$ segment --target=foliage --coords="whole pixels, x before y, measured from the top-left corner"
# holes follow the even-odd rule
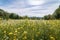
[[[45,15],[44,18],[46,20],[50,20],[54,19],[54,16],[49,14],[50,15]]]
[[[3,11],[5,10],[0,9],[0,18],[7,19],[8,19],[9,14],[8,13],[8,12]]]
[[[9,15],[10,20],[11,19],[19,19],[19,15],[12,13]]]
[[[7,19],[7,20],[10,19],[19,19],[19,15],[18,15],[14,13],[9,13],[1,9],[0,10],[0,18]]]
[[[58,8],[57,8],[53,14],[53,15],[56,19],[60,19],[60,7]]]

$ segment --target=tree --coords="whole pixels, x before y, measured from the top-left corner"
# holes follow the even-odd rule
[[[23,19],[28,19],[30,18],[26,15],[27,16],[23,16]]]
[[[50,15],[45,15],[44,18],[46,20],[50,20],[54,19],[52,15],[48,14]]]
[[[0,17],[3,18],[4,12],[4,10],[0,9]]]
[[[7,12],[4,13],[4,17],[7,21],[9,18],[9,13]]]
[[[56,19],[60,19],[60,5],[59,8],[57,8],[53,14],[53,15]]]
[[[14,18],[15,14],[13,13],[12,12],[9,16],[10,19],[15,19],[15,16]]]
[[[48,20],[48,16],[46,14],[44,17],[45,20]]]
[[[21,16],[19,16],[19,19],[23,19],[23,17]]]
[[[15,14],[16,13],[11,13],[9,16],[10,19],[19,19],[19,15]]]
[[[9,13],[4,11],[5,10],[0,9],[0,18],[7,19],[9,18]]]

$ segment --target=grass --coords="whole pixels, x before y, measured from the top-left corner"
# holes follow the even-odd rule
[[[7,21],[3,20],[5,21],[1,20],[0,21],[0,40],[60,40],[60,20],[9,20]]]

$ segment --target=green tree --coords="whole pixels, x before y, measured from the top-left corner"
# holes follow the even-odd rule
[[[53,16],[49,14],[50,15],[45,15],[44,18],[46,20],[52,20],[53,18]]]
[[[30,18],[26,15],[27,16],[23,16],[23,19],[28,19]]]
[[[9,16],[10,19],[19,19],[19,15],[15,14],[16,13],[11,13]]]
[[[57,8],[53,14],[53,15],[56,19],[60,19],[60,5],[59,8]]]
[[[7,19],[9,18],[9,13],[4,11],[5,10],[0,9],[0,18]]]
[[[48,20],[48,15],[45,15],[44,18],[46,20]]]

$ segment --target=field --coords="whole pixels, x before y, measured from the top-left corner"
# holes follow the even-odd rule
[[[7,20],[9,21],[4,20],[0,20],[0,40],[60,40],[60,20]]]

